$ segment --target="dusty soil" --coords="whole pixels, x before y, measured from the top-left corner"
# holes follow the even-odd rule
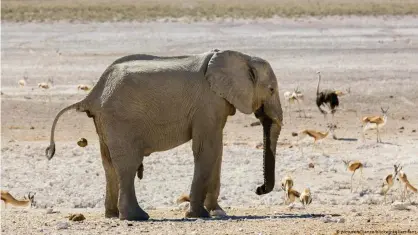
[[[1,222],[3,234],[108,234],[137,232],[159,234],[193,233],[198,234],[279,234],[333,233],[337,230],[360,228],[367,229],[418,229],[417,206],[417,194],[412,194],[405,204],[408,210],[392,210],[392,202],[399,203],[399,182],[391,190],[385,205],[379,192],[385,176],[393,171],[393,164],[400,163],[412,184],[418,186],[418,125],[417,105],[418,99],[418,20],[413,17],[360,18],[356,17],[328,17],[323,19],[305,18],[296,20],[282,19],[255,21],[177,23],[90,23],[86,24],[56,23],[2,23],[1,150],[1,187],[20,198],[29,192],[36,192],[36,209],[6,209],[2,205]],[[285,112],[285,125],[279,139],[276,171],[277,185],[272,193],[259,197],[254,190],[262,181],[262,150],[255,148],[262,140],[261,126],[249,126],[257,119],[252,115],[237,114],[229,119],[226,127],[220,203],[231,217],[220,220],[182,220],[185,205],[176,205],[175,200],[181,193],[188,192],[192,176],[193,162],[189,143],[169,151],[153,154],[145,160],[144,180],[135,182],[139,204],[152,216],[152,221],[129,223],[104,218],[104,173],[101,163],[97,138],[92,121],[84,115],[73,112],[65,114],[59,121],[56,132],[57,152],[53,160],[47,161],[44,155],[53,118],[59,110],[85,96],[85,92],[76,90],[80,83],[93,85],[107,66],[118,57],[134,53],[148,53],[160,55],[175,55],[205,52],[213,48],[236,50],[266,58],[271,64],[279,80],[281,93],[299,86],[306,96],[303,106],[308,118],[301,118],[293,105],[291,115]],[[317,70],[322,71],[323,79],[322,88],[351,89],[351,94],[341,97],[341,108],[336,115],[338,141],[329,137],[320,142],[318,149],[313,151],[309,139],[302,141],[303,154],[291,133],[307,128],[325,131],[326,123],[314,104]],[[295,188],[299,190],[309,186],[313,195],[313,203],[305,209],[297,208],[290,211],[283,203],[279,180],[288,173],[295,179]],[[380,106],[390,107],[388,122],[382,134],[383,143],[377,145],[374,132],[367,133],[365,141],[362,140],[360,119],[363,115],[380,114]],[[365,165],[363,182],[359,184],[360,175],[354,175],[355,189],[350,193],[350,174],[341,161],[346,160],[361,160]],[[73,211],[82,212],[87,218],[82,222],[68,222],[70,227],[58,230],[68,213]],[[35,85],[50,79],[54,81],[52,88],[44,91]],[[75,142],[81,137],[87,138],[90,144],[82,150]],[[20,88],[17,82],[25,76],[29,77],[26,86]],[[52,208],[60,213],[46,214],[46,208]],[[338,213],[327,222],[324,216]],[[316,165],[314,169],[307,168],[310,161]]]

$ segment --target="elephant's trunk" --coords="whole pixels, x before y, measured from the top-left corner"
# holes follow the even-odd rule
[[[276,147],[278,138],[281,128],[273,122],[273,120],[264,113],[262,109],[256,115],[260,120],[262,124],[263,128],[263,140],[264,144],[263,153],[263,158],[264,180],[264,184],[258,187],[256,191],[258,195],[266,194],[272,191],[275,185],[275,163]]]

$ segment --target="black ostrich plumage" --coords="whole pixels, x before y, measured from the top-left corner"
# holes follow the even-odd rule
[[[336,112],[336,109],[339,105],[339,100],[337,95],[334,90],[323,90],[317,95],[316,102],[317,106],[319,109],[321,113],[326,114],[327,112],[320,107],[327,104],[330,107],[331,111],[332,114]]]

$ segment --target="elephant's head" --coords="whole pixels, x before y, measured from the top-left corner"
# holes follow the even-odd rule
[[[210,59],[206,73],[206,77],[210,84],[212,90],[225,99],[237,109],[243,113],[248,114],[254,113],[263,125],[264,143],[264,184],[256,189],[256,193],[260,195],[268,193],[273,190],[275,183],[275,158],[277,141],[281,130],[283,115],[279,96],[277,79],[269,63],[261,58],[251,56],[234,51],[216,51]]]

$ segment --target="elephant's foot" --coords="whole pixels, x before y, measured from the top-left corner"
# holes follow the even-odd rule
[[[119,211],[117,208],[116,210],[114,209],[110,210],[106,209],[105,213],[105,217],[108,218],[118,218],[119,216]]]
[[[209,213],[205,208],[202,207],[198,210],[192,210],[191,208],[185,213],[185,217],[188,218],[209,218],[211,217]]]
[[[138,206],[137,207],[136,209],[131,208],[124,213],[121,212],[119,215],[119,219],[121,220],[138,221],[144,221],[149,219],[149,215]]]

